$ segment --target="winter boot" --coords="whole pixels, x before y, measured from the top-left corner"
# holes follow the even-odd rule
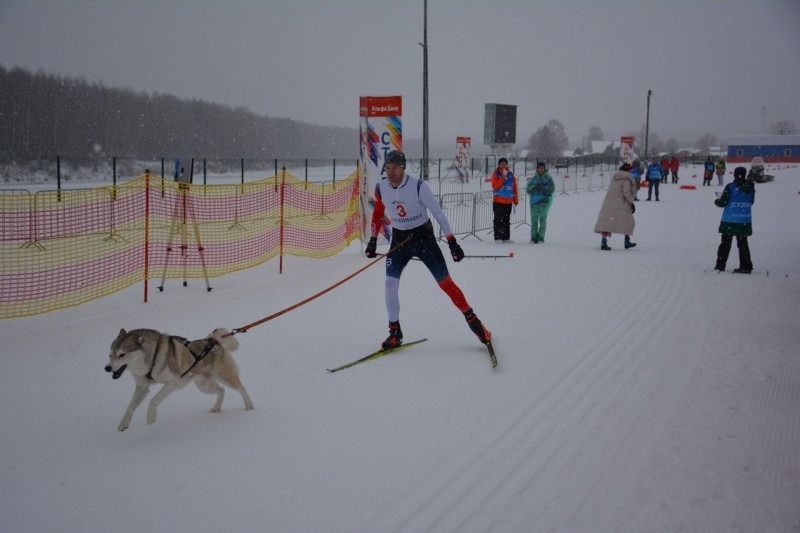
[[[715,270],[722,272],[726,271],[725,270],[732,242],[732,236],[722,234],[720,245],[718,246],[717,256]]]
[[[489,343],[491,339],[491,332],[484,327],[482,323],[474,313],[471,308],[463,314],[470,328],[476,335],[481,342],[485,344]]]
[[[627,249],[635,247],[637,244],[630,241],[630,237],[626,236],[625,239],[624,245],[625,249]]]
[[[749,248],[749,244],[746,236],[737,237],[737,243],[739,254],[739,268],[733,271],[739,273],[751,273],[753,269],[753,265]]]
[[[611,250],[607,243],[607,238],[603,237],[601,240],[601,250]]]
[[[381,344],[381,348],[384,350],[395,348],[402,344],[403,335],[400,326],[400,322],[389,322],[389,335],[385,341]]]

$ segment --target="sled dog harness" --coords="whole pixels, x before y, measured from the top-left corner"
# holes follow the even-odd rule
[[[199,362],[209,354],[216,342],[213,338],[209,338],[203,350],[200,354],[195,354],[190,348],[191,342],[180,337],[176,337],[170,337],[170,341],[180,340],[183,345],[187,347],[188,350],[195,360],[186,371],[181,374],[181,378],[185,377]],[[155,354],[153,358],[151,365],[146,377],[149,381],[154,381],[152,375],[157,357]]]

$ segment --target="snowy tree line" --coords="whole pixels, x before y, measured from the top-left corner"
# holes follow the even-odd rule
[[[555,119],[550,119],[546,125],[539,128],[529,139],[526,148],[531,153],[537,154],[543,158],[560,157],[569,147],[569,140],[562,123]],[[708,153],[710,147],[719,146],[719,141],[715,135],[707,133],[695,141],[680,143],[675,139],[671,138],[665,141],[656,133],[650,131],[648,137],[648,147],[650,153],[675,153],[684,148],[695,148],[701,153]],[[775,135],[795,134],[798,130],[793,121],[781,121],[770,125],[769,132]],[[604,141],[604,134],[599,126],[591,126],[584,138],[589,144],[593,141]],[[638,134],[630,132],[637,140],[640,145],[644,145],[645,133],[645,125],[642,125]],[[575,150],[575,155],[581,155],[585,152],[581,146]]]
[[[569,139],[563,125],[559,120],[552,119],[533,133],[529,139],[526,148],[532,153],[538,154],[542,157],[548,158],[561,156],[569,147]],[[711,134],[706,134],[693,143],[681,145],[673,137],[664,142],[656,133],[650,132],[648,137],[649,141],[649,149],[650,153],[676,152],[681,148],[691,147],[703,151],[707,151],[709,147],[718,145],[717,138]],[[601,128],[597,126],[591,126],[584,138],[588,147],[592,141],[604,141],[604,135]],[[631,132],[643,147],[646,127],[642,126],[641,131],[637,134]],[[583,155],[585,147],[579,147],[574,150],[574,155]],[[618,146],[612,150],[615,155],[618,151]]]
[[[243,107],[232,107],[197,99],[186,100],[171,95],[105,87],[102,83],[15,68],[8,70],[0,64],[0,160],[24,162],[61,157],[70,159],[74,165],[91,164],[110,157],[149,159],[180,156],[230,160],[274,158],[351,159],[356,157],[354,146],[358,138],[357,128],[312,125],[290,119],[260,116]],[[544,159],[561,157],[570,145],[563,123],[554,118],[533,133],[524,147],[532,154]],[[680,148],[692,147],[702,151],[719,144],[715,136],[707,133],[695,141],[681,144],[674,139],[663,140],[651,130],[648,137],[650,153],[676,152]],[[770,125],[770,132],[777,134],[797,133],[797,126],[789,120]],[[592,126],[583,138],[587,141],[605,140],[601,127]],[[406,139],[406,151],[412,154],[421,152],[421,140]],[[448,144],[432,148],[439,157],[449,157],[452,147]],[[639,132],[630,132],[640,141],[646,137],[643,124]],[[580,146],[575,151],[576,156],[584,152]]]
[[[102,83],[38,72],[34,74],[18,67],[8,70],[0,65],[0,149],[0,159],[25,161],[62,156],[88,162],[100,158],[112,156],[147,159],[177,155],[216,158],[308,158],[353,157],[353,145],[358,136],[358,129],[313,125],[288,119],[260,116],[243,107],[236,108],[195,99],[187,100],[170,95],[104,87]]]

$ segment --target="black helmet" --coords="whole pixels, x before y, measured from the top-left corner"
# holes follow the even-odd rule
[[[734,179],[737,180],[741,180],[745,179],[747,172],[746,168],[741,166],[735,168],[734,173]]]
[[[406,168],[406,159],[404,153],[400,151],[396,150],[392,150],[386,154],[385,159],[385,164],[393,164]]]

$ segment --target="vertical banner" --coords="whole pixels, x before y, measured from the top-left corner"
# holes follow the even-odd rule
[[[634,158],[633,146],[635,140],[633,136],[622,136],[620,139],[620,157],[622,163],[631,163],[635,157]]]
[[[456,137],[456,149],[455,166],[459,182],[465,183],[469,181],[470,175],[471,156],[470,152],[471,148],[471,137]]]
[[[360,174],[361,230],[363,240],[369,240],[372,215],[374,208],[374,191],[378,182],[385,177],[385,155],[392,150],[402,150],[402,96],[377,97],[373,96],[361,96],[360,101]],[[386,218],[379,234],[379,242],[389,242],[390,238],[389,222]]]

